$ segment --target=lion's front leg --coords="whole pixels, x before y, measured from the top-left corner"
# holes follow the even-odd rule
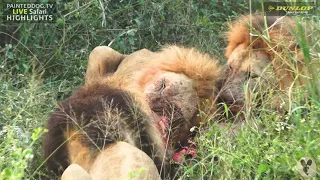
[[[61,178],[63,180],[108,180],[119,179],[150,180],[160,180],[160,176],[156,167],[153,161],[149,156],[139,149],[125,142],[118,142],[113,144],[107,145],[106,149],[105,149],[98,154],[88,172],[78,165],[72,164],[66,169]]]

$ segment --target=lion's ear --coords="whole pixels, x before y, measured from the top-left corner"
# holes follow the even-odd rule
[[[226,52],[226,57],[229,58],[232,53],[237,46],[241,44],[245,44],[245,46],[249,46],[250,42],[250,32],[248,28],[247,28],[245,24],[235,23],[231,23],[229,26],[230,29],[229,30],[227,33],[228,47],[227,45]]]
[[[85,81],[86,84],[92,81],[96,81],[98,79],[102,77],[104,77],[113,73],[116,71],[119,65],[126,56],[118,52],[107,46],[99,46],[95,48],[94,48],[90,54],[89,57],[88,63],[88,67],[86,72]]]

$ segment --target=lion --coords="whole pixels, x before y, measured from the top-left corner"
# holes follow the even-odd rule
[[[245,96],[243,85],[253,79],[258,78],[263,79],[261,85],[264,90],[273,86],[282,91],[286,91],[295,84],[301,86],[305,86],[308,81],[311,77],[315,77],[316,72],[307,68],[312,66],[319,67],[319,64],[306,58],[308,53],[303,50],[300,45],[303,42],[311,42],[308,37],[311,32],[306,23],[300,23],[289,17],[268,16],[264,16],[260,14],[255,14],[251,15],[242,15],[234,21],[229,24],[229,31],[226,33],[228,42],[225,53],[227,60],[227,65],[229,68],[229,77],[220,98],[225,102],[236,112],[240,110],[245,103]],[[279,99],[272,104],[279,105]],[[272,78],[267,78],[268,75]]]
[[[89,179],[111,179],[120,178],[131,179],[130,172],[136,172],[143,168],[147,170],[136,179],[156,179],[170,177],[170,159],[180,162],[185,158],[181,156],[195,156],[195,146],[189,143],[193,133],[189,130],[195,126],[199,126],[201,120],[198,114],[200,110],[215,111],[218,88],[223,69],[215,59],[194,49],[175,46],[169,46],[156,53],[143,49],[128,55],[124,55],[106,46],[99,46],[92,51],[89,58],[84,85],[74,92],[72,96],[63,101],[51,115],[48,121],[48,132],[45,137],[43,147],[48,169],[59,176],[63,173],[62,179],[76,179],[80,174]],[[202,101],[209,102],[209,108],[201,109]]]

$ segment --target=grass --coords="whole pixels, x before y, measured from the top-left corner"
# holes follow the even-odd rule
[[[43,166],[43,160],[41,148],[41,142],[48,117],[58,102],[66,98],[79,86],[84,82],[84,76],[88,55],[94,46],[111,44],[111,47],[123,53],[129,53],[142,48],[155,50],[165,44],[181,44],[198,48],[224,61],[224,53],[225,42],[222,34],[226,29],[226,21],[248,10],[246,4],[235,5],[227,2],[217,2],[213,0],[206,0],[202,2],[178,0],[174,1],[157,1],[142,0],[138,1],[122,1],[113,3],[108,1],[88,1],[81,3],[74,1],[59,5],[59,13],[64,15],[53,24],[21,24],[17,25],[3,24],[0,33],[19,28],[20,34],[13,37],[17,40],[8,41],[1,46],[0,64],[0,179],[39,179],[45,177],[47,172]],[[204,120],[209,122],[210,126],[200,129],[198,145],[199,150],[197,158],[193,160],[192,165],[182,164],[179,173],[182,179],[302,179],[295,167],[301,157],[312,157],[318,165],[318,173],[313,179],[320,178],[320,123],[319,119],[320,111],[320,99],[314,91],[319,89],[313,81],[304,91],[308,91],[307,97],[298,91],[293,91],[290,97],[290,104],[283,104],[285,111],[281,112],[273,110],[267,106],[255,106],[258,97],[250,99],[251,109],[243,112],[247,121],[236,124],[238,129],[235,134],[231,131],[233,127],[231,123],[222,128],[212,119]],[[309,55],[316,61],[320,60],[318,34],[312,37],[313,44],[304,44],[305,56]],[[274,92],[270,91],[264,101],[264,105],[274,98]],[[318,23],[315,33],[319,32],[320,28]],[[318,79],[313,77],[310,82]]]
[[[297,169],[297,164],[302,157],[311,157],[318,165],[320,160],[320,137],[319,104],[319,72],[317,68],[319,63],[320,57],[318,51],[319,47],[319,41],[314,39],[319,36],[319,26],[315,24],[309,26],[313,31],[308,42],[304,37],[304,33],[299,33],[296,37],[303,51],[308,78],[304,79],[306,87],[298,87],[294,85],[286,91],[279,91],[273,83],[272,77],[268,78],[270,74],[269,71],[265,71],[264,80],[269,81],[269,87],[258,83],[261,81],[252,81],[243,87],[248,91],[246,102],[247,106],[245,111],[241,112],[245,119],[245,123],[236,121],[228,124],[222,129],[216,121],[215,117],[208,119],[210,127],[204,126],[198,139],[200,152],[198,157],[190,166],[186,164],[182,171],[181,179],[302,179]],[[298,60],[288,54],[283,54],[282,60],[293,60],[287,63],[292,64]],[[277,105],[278,109],[271,108],[270,106],[275,98],[279,98],[279,95],[282,99]],[[292,72],[299,77],[302,74],[292,65]],[[320,176],[318,167],[318,173],[312,178],[317,180]],[[250,83],[254,84],[254,90],[250,89]],[[297,27],[301,32],[300,19]],[[237,126],[238,130],[234,130],[233,126]]]

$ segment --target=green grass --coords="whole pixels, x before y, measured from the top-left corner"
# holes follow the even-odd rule
[[[15,36],[16,41],[8,42],[5,47],[1,47],[0,62],[0,179],[38,179],[47,173],[43,165],[44,160],[41,149],[41,142],[48,117],[58,102],[66,98],[78,87],[84,82],[84,75],[87,64],[87,56],[95,46],[111,44],[111,47],[122,53],[129,53],[142,48],[155,50],[166,44],[179,44],[195,47],[216,57],[223,62],[225,42],[223,35],[226,29],[226,22],[247,11],[247,4],[237,5],[233,3],[219,2],[207,0],[198,2],[181,0],[173,1],[158,1],[140,0],[103,3],[104,8],[108,7],[104,14],[98,1],[87,1],[77,5],[76,0],[59,6],[59,13],[65,16],[52,24],[24,24],[14,25],[6,24],[1,26],[9,29],[19,27],[20,36]],[[246,121],[235,125],[239,128],[235,134],[229,132],[231,125],[221,129],[214,119],[208,119],[210,126],[201,128],[198,139],[198,157],[189,165],[182,165],[179,173],[182,179],[302,179],[294,166],[301,157],[312,157],[316,162],[320,173],[320,98],[313,90],[319,88],[312,82],[306,90],[311,95],[306,97],[297,92],[291,97],[291,103],[284,105],[286,111],[278,112],[265,106],[255,107],[256,99],[251,99],[252,108],[244,113]],[[317,40],[318,33],[313,39],[313,44],[304,46],[315,61],[320,59],[320,44]],[[266,105],[274,97],[274,93],[269,93],[265,101]],[[319,33],[320,27],[319,23],[316,27]],[[315,178],[320,178],[319,173]]]
[[[302,179],[297,169],[297,164],[302,157],[311,157],[318,165],[320,162],[320,132],[319,75],[318,66],[320,61],[319,46],[319,40],[315,40],[319,37],[320,28],[319,24],[308,24],[308,28],[312,28],[312,35],[308,37],[309,41],[304,38],[305,33],[300,33],[295,37],[303,50],[308,79],[307,77],[305,80],[306,87],[301,87],[294,85],[290,89],[282,91],[277,90],[273,77],[269,77],[269,71],[266,71],[263,80],[269,82],[267,87],[259,83],[262,79],[250,82],[243,87],[248,91],[246,102],[247,107],[241,114],[245,118],[245,122],[241,121],[235,121],[222,128],[215,117],[208,119],[210,125],[203,127],[198,138],[199,151],[198,158],[190,165],[185,164],[181,171],[182,176],[181,179]],[[291,64],[298,61],[291,54],[284,54],[285,58],[292,60]],[[274,99],[279,98],[282,100],[273,107],[269,106],[274,103]],[[318,166],[316,175],[312,179],[318,179],[320,175]],[[292,72],[299,75],[296,68],[292,66]],[[297,28],[301,28],[299,19]],[[238,127],[235,131],[234,126]]]

